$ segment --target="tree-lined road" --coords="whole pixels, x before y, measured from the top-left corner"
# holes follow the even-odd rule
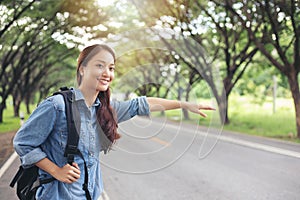
[[[107,196],[112,200],[157,200],[161,199],[168,200],[184,199],[195,200],[213,200],[217,199],[224,200],[251,200],[256,199],[263,200],[267,199],[278,200],[299,200],[300,182],[300,145],[296,144],[236,134],[231,134],[224,131],[220,137],[216,131],[210,131],[187,124],[178,125],[162,120],[147,120],[143,118],[137,118],[120,125],[119,132],[123,134],[123,138],[117,142],[113,151],[101,158],[104,183]],[[0,199],[17,199],[11,195],[15,192],[7,186],[20,162],[16,161],[2,177],[0,185]]]
[[[201,200],[219,199],[224,200],[252,200],[256,199],[289,200],[299,199],[300,183],[300,145],[294,145],[260,138],[227,134],[223,132],[221,136],[217,137],[216,133],[209,132],[209,137],[203,137],[207,134],[195,129],[194,125],[170,125],[153,121],[149,124],[137,118],[134,122],[127,122],[119,127],[125,138],[119,141],[117,150],[102,158],[102,167],[106,192],[111,200],[160,200],[174,200],[178,199]],[[196,131],[196,136],[191,146],[183,154],[179,159],[183,149],[190,144]],[[157,133],[154,138],[146,140],[147,136]],[[158,169],[153,173],[144,173],[152,169]],[[216,141],[219,138],[216,146],[209,151]],[[145,138],[133,138],[140,135]],[[125,135],[131,133],[131,138]],[[145,123],[146,127],[141,127]],[[141,155],[132,153],[141,153]]]

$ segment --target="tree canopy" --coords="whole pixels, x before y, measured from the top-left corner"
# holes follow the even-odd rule
[[[166,97],[172,93],[169,88],[173,88],[178,99],[184,98],[189,101],[192,89],[197,85],[205,83],[209,86],[219,106],[220,119],[225,123],[230,123],[227,100],[233,90],[242,94],[262,91],[260,97],[264,98],[264,94],[272,84],[271,76],[276,76],[279,80],[280,85],[289,90],[294,101],[298,134],[300,138],[300,96],[298,80],[300,65],[300,9],[298,0],[246,0],[242,1],[230,0],[147,0],[143,1],[131,0],[111,1],[114,2],[103,6],[100,1],[94,0],[90,1],[80,0],[76,1],[66,0],[55,1],[49,0],[2,0],[0,6],[1,19],[0,24],[0,55],[1,59],[0,78],[0,122],[3,122],[2,113],[6,106],[6,101],[10,94],[13,98],[15,112],[17,117],[20,103],[24,102],[28,105],[36,98],[43,98],[61,85],[74,83],[76,60],[79,50],[90,42],[105,42],[111,44],[116,50],[118,57],[118,63],[117,74],[122,78],[115,85],[122,84],[122,92],[128,93],[132,88],[138,95],[146,95]],[[134,76],[127,76],[128,71],[134,71]]]

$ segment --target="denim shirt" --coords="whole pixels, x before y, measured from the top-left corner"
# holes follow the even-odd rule
[[[66,166],[67,160],[64,156],[64,152],[67,141],[67,127],[64,101],[62,95],[54,95],[44,100],[34,111],[29,118],[17,133],[14,139],[14,148],[20,157],[21,163],[24,167],[29,167],[46,157],[60,167]],[[75,102],[79,111],[81,120],[80,133],[78,148],[81,152],[87,164],[89,179],[88,186],[92,199],[97,199],[103,191],[103,184],[99,158],[101,149],[101,137],[99,136],[100,126],[97,121],[96,114],[96,107],[100,105],[99,99],[89,108],[85,103],[82,93],[77,89],[73,89],[75,96]],[[64,183],[56,180],[47,184],[43,184],[38,190],[36,196],[37,199],[55,200],[64,199],[68,200],[75,199],[77,200],[86,199],[85,193],[82,187],[84,180],[84,163],[82,157],[76,156],[74,161],[79,165],[81,173],[79,180],[71,184]],[[118,123],[130,119],[136,115],[149,115],[149,106],[145,97],[140,97],[135,99],[121,102],[112,100],[111,105],[116,110]],[[40,169],[39,172],[41,179],[52,177],[48,173]]]

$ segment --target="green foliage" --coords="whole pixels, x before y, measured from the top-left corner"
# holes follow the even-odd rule
[[[273,76],[277,77],[276,78],[277,86],[277,96],[285,98],[291,98],[291,95],[286,77],[275,68],[259,53],[258,53],[253,62],[244,75],[243,79],[239,81],[233,91],[241,95],[254,95],[258,102],[264,102],[267,96],[273,96],[273,91],[274,83]]]
[[[200,82],[193,87],[192,91],[196,96],[198,98],[209,99],[213,97],[209,87],[205,81],[202,81]]]

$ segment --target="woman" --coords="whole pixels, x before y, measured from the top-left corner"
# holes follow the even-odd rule
[[[107,151],[119,136],[117,129],[117,123],[127,120],[137,115],[149,115],[150,112],[157,111],[184,108],[192,112],[197,113],[205,117],[206,115],[200,110],[213,110],[212,106],[201,105],[157,98],[141,97],[125,102],[110,102],[110,93],[109,86],[114,78],[115,63],[116,59],[114,51],[109,46],[96,44],[85,48],[80,54],[78,59],[77,74],[78,88],[72,90],[75,97],[74,103],[79,111],[81,124],[80,133],[80,140],[78,146],[87,164],[89,179],[88,188],[92,199],[97,199],[101,194],[103,190],[103,185],[100,167],[99,154],[101,150]],[[82,157],[76,156],[72,165],[67,164],[67,160],[63,155],[67,140],[67,127],[63,97],[60,95],[55,95],[48,98],[41,103],[26,122],[19,130],[14,139],[14,146],[16,151],[20,156],[23,167],[29,167],[35,165],[39,167],[40,178],[45,178],[54,177],[56,180],[41,186],[38,190],[36,196],[37,199],[53,199],[57,200],[64,199],[86,199],[85,193],[82,187],[84,180],[84,165]]]

